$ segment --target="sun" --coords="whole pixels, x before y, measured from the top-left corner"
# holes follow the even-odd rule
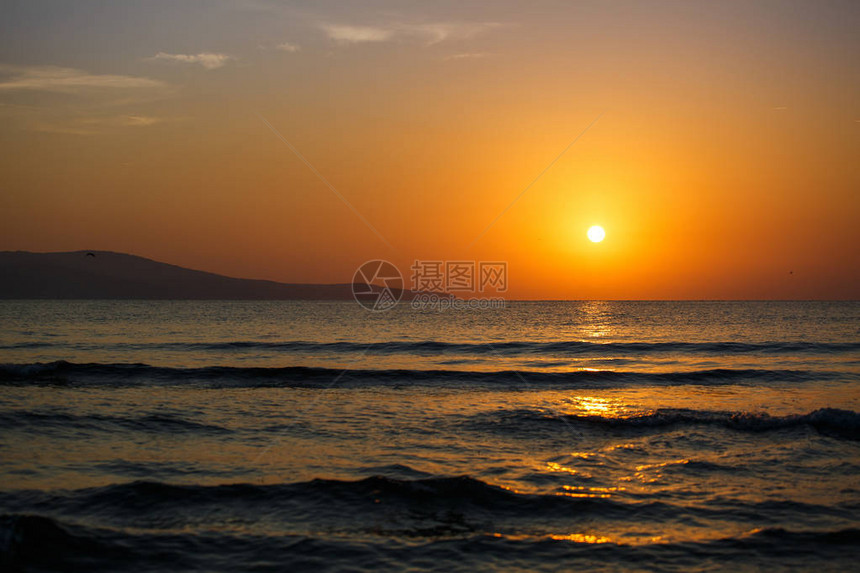
[[[595,243],[600,242],[604,239],[606,234],[604,229],[598,225],[594,225],[587,230],[587,235],[590,240]]]

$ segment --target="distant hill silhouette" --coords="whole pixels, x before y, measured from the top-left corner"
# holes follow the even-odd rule
[[[234,278],[159,262],[134,255],[104,251],[86,251],[43,253],[19,251],[0,252],[0,299],[198,299],[221,300],[353,300],[351,284],[293,284],[271,281]],[[403,299],[411,299],[412,291],[405,291]]]

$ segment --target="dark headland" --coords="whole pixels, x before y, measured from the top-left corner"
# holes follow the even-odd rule
[[[220,300],[352,300],[351,284],[294,284],[263,280],[234,278],[164,263],[134,255],[105,251],[86,251],[39,253],[20,251],[2,251],[0,255],[0,299],[197,299]]]

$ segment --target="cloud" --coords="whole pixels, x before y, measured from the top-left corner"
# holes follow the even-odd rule
[[[282,51],[293,53],[300,51],[300,47],[299,45],[287,42],[285,42],[275,46],[275,49]]]
[[[50,117],[35,119],[31,126],[35,131],[70,135],[91,136],[109,133],[125,128],[143,128],[163,122],[163,118],[139,115],[109,115],[107,116]]]
[[[99,74],[93,74],[79,69],[49,66],[24,68],[0,67],[0,72],[11,72],[11,76],[0,81],[0,91],[25,90],[33,90],[68,93],[72,93],[89,90],[148,89],[166,87],[163,82],[147,78],[121,75]]]
[[[156,124],[156,123],[160,123],[164,120],[159,117],[135,115],[130,115],[119,118],[120,125],[131,127],[144,127]]]
[[[381,28],[361,26],[339,25],[324,25],[323,29],[331,40],[338,42],[345,43],[382,42],[391,39],[394,35],[392,31]]]
[[[498,23],[488,23],[446,22],[448,23],[433,23],[414,25],[399,25],[403,33],[424,39],[429,44],[433,44],[449,40],[464,39],[468,39],[500,26]]]
[[[138,112],[128,107],[133,105],[139,109],[150,101],[164,97],[171,92],[169,84],[148,78],[109,74],[96,74],[78,69],[54,66],[28,67],[0,65],[0,97],[7,101],[0,102],[0,116],[23,128],[44,132],[80,135],[93,135],[118,131],[123,129],[148,127],[163,122],[162,118]],[[56,94],[71,96],[58,98]]]
[[[235,59],[234,57],[226,54],[205,52],[197,54],[171,54],[163,52],[159,52],[151,59],[162,60],[178,63],[191,64],[198,64],[209,70],[220,68],[224,66],[228,62]]]
[[[439,22],[418,24],[393,23],[380,26],[364,26],[323,24],[321,27],[330,40],[343,44],[393,41],[399,39],[408,39],[419,40],[430,46],[444,41],[470,38],[501,25],[496,23]]]
[[[447,60],[474,59],[478,59],[487,57],[491,54],[484,52],[474,52],[470,53],[460,53],[451,55],[445,58]]]

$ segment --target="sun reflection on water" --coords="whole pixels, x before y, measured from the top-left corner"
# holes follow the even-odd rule
[[[609,543],[613,540],[607,537],[580,533],[573,533],[569,534],[550,534],[548,537],[554,540],[565,541],[570,541],[578,543],[595,544]]]
[[[598,338],[607,337],[612,334],[611,321],[612,316],[610,303],[605,301],[586,301],[580,308],[583,315],[581,322],[581,333],[586,338]]]
[[[492,536],[498,538],[503,538],[511,540],[531,540],[536,538],[541,538],[550,539],[558,541],[566,541],[587,544],[594,544],[611,543],[615,542],[611,538],[603,536],[584,533],[571,533],[557,534],[553,533],[539,536],[523,534],[519,535],[515,534],[493,533]]]
[[[591,486],[593,487],[579,486],[563,485],[562,487],[565,491],[558,494],[569,497],[586,498],[610,498],[613,494],[625,491],[625,488],[621,487],[605,487]]]
[[[607,419],[612,418],[627,418],[633,415],[639,415],[641,411],[620,398],[581,395],[561,399],[559,404],[552,408],[558,412],[569,415]]]

